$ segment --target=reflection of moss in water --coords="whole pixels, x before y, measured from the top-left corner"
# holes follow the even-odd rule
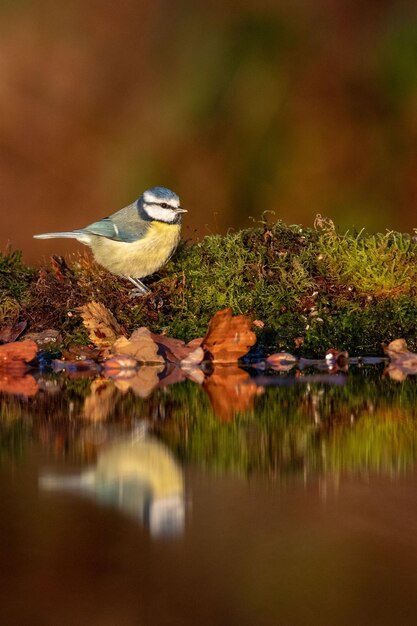
[[[416,401],[417,389],[412,379],[400,385],[380,376],[380,371],[361,370],[350,374],[346,385],[331,387],[315,384],[308,386],[299,383],[289,387],[269,389],[263,397],[258,398],[254,409],[236,418],[232,424],[223,424],[198,401],[193,412],[182,408],[180,416],[174,409],[171,421],[160,429],[160,435],[184,460],[213,470],[247,474],[261,473],[276,477],[296,472],[311,475],[326,473],[337,474],[360,471],[398,473],[413,465],[417,457],[417,414]]]
[[[417,457],[417,426],[414,419],[405,418],[400,420],[375,415],[361,418],[350,425],[342,424],[329,430],[309,423],[281,426],[269,429],[239,421],[229,425],[214,423],[187,430],[187,441],[176,447],[181,456],[186,460],[213,470],[247,474],[256,473],[265,473],[271,476],[282,476],[286,474],[301,473],[312,475],[325,473],[338,474],[367,471],[396,474],[413,465]],[[169,436],[168,441],[174,443]]]
[[[34,398],[23,401],[11,396],[2,396],[2,456],[9,452],[12,457],[19,452],[19,441],[24,445],[32,438],[66,458],[84,460],[93,454],[92,441],[106,430],[109,437],[128,432],[144,419],[178,458],[211,471],[236,473],[245,475],[260,474],[277,477],[293,474],[310,476],[328,474],[338,475],[353,472],[375,472],[398,474],[414,464],[417,457],[417,387],[414,378],[399,384],[382,375],[382,368],[360,368],[351,368],[344,385],[327,385],[307,382],[309,377],[299,378],[279,376],[279,381],[287,385],[267,388],[264,394],[254,397],[254,407],[239,414],[229,423],[222,422],[213,412],[209,399],[201,387],[189,381],[158,390],[147,399],[138,398],[133,393],[119,394],[115,390],[115,402],[109,405],[109,414],[98,423],[85,420],[84,402],[90,391],[91,379],[69,380],[64,376],[56,376],[40,381],[46,389],[48,382],[58,382],[62,390],[51,393],[41,391]]]
[[[331,473],[348,473],[368,471],[395,474],[401,473],[414,464],[417,457],[417,426],[415,420],[405,415],[392,414],[388,411],[381,414],[361,417],[353,426],[343,426],[333,430],[329,436],[324,438],[321,458],[322,462],[322,469]]]
[[[19,419],[7,420],[2,414],[2,418],[0,422],[0,463],[11,458],[15,461],[23,457],[26,446],[30,440],[31,432],[30,422],[26,419]]]

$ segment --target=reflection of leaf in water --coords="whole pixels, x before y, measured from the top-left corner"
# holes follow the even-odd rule
[[[112,350],[112,354],[124,354],[132,356],[140,363],[164,363],[164,358],[158,354],[158,347],[152,338],[151,332],[146,327],[141,327],[133,332],[129,339],[123,336],[118,339],[113,345]]]
[[[209,354],[212,360],[219,363],[233,363],[246,354],[250,348],[256,343],[256,336],[254,332],[250,330],[252,322],[243,315],[238,315],[233,317],[231,307],[216,313],[210,321],[207,333],[203,340],[201,345]]]
[[[0,392],[8,393],[10,394],[26,396],[27,397],[36,395],[38,389],[38,385],[35,379],[31,375],[15,376],[7,374],[2,374],[0,377]]]
[[[154,366],[145,366],[140,367],[139,371],[132,372],[132,375],[122,379],[118,378],[115,382],[116,387],[123,393],[126,393],[130,388],[135,395],[146,399],[159,384],[159,379],[158,374],[164,370],[164,365]]]
[[[214,413],[220,418],[225,421],[231,421],[236,413],[245,411],[252,408],[254,396],[263,393],[263,389],[257,386],[255,382],[251,380],[249,374],[237,366],[225,366],[217,365],[210,376],[206,378],[203,387],[206,391],[210,399]]]
[[[106,379],[98,378],[93,380],[90,386],[90,395],[86,397],[83,410],[83,416],[90,421],[102,421],[107,418],[114,407],[117,399],[117,393],[113,381]]]

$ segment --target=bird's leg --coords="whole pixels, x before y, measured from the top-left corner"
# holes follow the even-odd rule
[[[149,289],[138,279],[134,278],[130,276],[127,276],[128,280],[137,288],[132,290],[131,295],[133,297],[139,296],[143,296],[149,293],[150,293],[150,289]]]

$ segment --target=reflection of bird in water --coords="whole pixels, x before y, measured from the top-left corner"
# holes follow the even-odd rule
[[[67,490],[81,493],[96,499],[99,503],[113,506],[125,513],[149,525],[151,534],[155,536],[178,534],[183,531],[185,514],[184,489],[182,471],[166,446],[155,439],[147,436],[135,440],[119,441],[108,447],[99,454],[96,465],[75,476],[44,474],[39,477],[40,489],[51,490]]]

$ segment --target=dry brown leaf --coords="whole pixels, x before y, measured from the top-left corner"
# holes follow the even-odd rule
[[[201,346],[203,341],[203,338],[196,338],[186,343],[187,347],[193,350],[197,349],[196,348]]]
[[[347,371],[349,366],[349,356],[347,351],[339,351],[335,349],[331,348],[326,351],[325,357],[325,361],[327,365],[328,369],[334,373],[340,371]]]
[[[63,359],[71,361],[75,359],[76,360],[96,360],[102,355],[102,351],[99,347],[91,345],[70,344],[67,349],[63,349],[61,352]]]
[[[180,364],[181,368],[185,369],[197,366],[203,361],[204,357],[204,351],[202,347],[197,347],[191,352],[183,359],[182,359]]]
[[[165,360],[175,363],[177,363],[188,357],[195,349],[201,345],[202,339],[195,339],[187,344],[182,340],[171,338],[167,336],[153,333],[150,334],[152,338],[159,347],[159,353],[163,356]]]
[[[135,357],[127,354],[117,354],[111,357],[110,357],[103,362],[103,366],[109,376],[113,377],[117,377],[118,373],[126,370],[130,370],[138,368],[138,362]]]
[[[2,373],[0,376],[0,392],[29,397],[35,396],[38,390],[38,385],[35,379],[31,375],[17,376]]]
[[[267,357],[266,362],[271,368],[277,371],[289,371],[294,367],[297,362],[297,358],[289,353],[282,352],[273,354]]]
[[[125,354],[133,356],[139,363],[148,364],[156,364],[165,362],[164,358],[158,354],[158,347],[152,338],[152,334],[146,327],[141,327],[133,332],[129,339],[123,336],[118,338],[114,343],[112,347],[112,354]]]
[[[114,316],[103,304],[92,301],[78,308],[84,323],[88,331],[91,341],[96,345],[103,348],[110,347],[122,333],[121,328]]]
[[[210,399],[214,413],[224,421],[231,421],[234,417],[236,413],[247,411],[252,407],[255,396],[263,393],[263,388],[257,386],[255,382],[251,380],[249,374],[237,366],[233,366],[217,365],[210,376],[206,378],[203,387],[206,391]]]
[[[256,343],[256,336],[254,332],[250,330],[252,322],[243,315],[232,316],[232,308],[228,308],[217,312],[212,318],[209,323],[208,331],[202,342],[202,346],[209,358],[218,363],[233,363],[246,354],[250,348]]]
[[[52,272],[55,278],[59,281],[64,281],[67,276],[73,276],[73,271],[69,267],[67,262],[64,257],[55,255],[50,257]]]
[[[47,329],[47,330],[40,332],[27,333],[25,336],[26,339],[34,341],[39,347],[43,347],[47,344],[50,348],[50,344],[57,345],[61,344],[62,338],[59,330],[53,329]]]
[[[384,346],[384,352],[388,355],[390,359],[395,360],[399,358],[403,358],[406,354],[414,354],[410,352],[409,353],[407,344],[404,339],[400,338],[392,341],[387,345],[389,346]]]
[[[383,349],[390,359],[390,363],[387,369],[387,373],[393,380],[402,381],[409,375],[413,375],[417,374],[417,354],[409,351],[405,339],[396,339]]]
[[[159,378],[158,374],[164,370],[164,366],[161,365],[157,366],[142,366],[138,371],[132,372],[132,375],[123,379],[116,378],[115,385],[122,393],[126,393],[130,388],[134,394],[142,398],[147,398],[159,384]]]
[[[113,381],[99,378],[92,381],[90,387],[90,395],[85,400],[83,410],[83,414],[86,419],[96,422],[105,420],[113,409],[116,403],[117,397],[116,389]]]
[[[14,362],[19,361],[28,362],[35,358],[38,349],[36,343],[30,340],[25,340],[20,342],[16,342],[0,345],[0,368],[6,368],[12,365]]]
[[[18,323],[15,323],[2,329],[0,332],[0,344],[13,342],[22,334],[25,329],[27,325],[27,321],[24,320]]]
[[[159,346],[159,352],[163,355],[165,359],[170,361],[175,362],[179,361],[187,356],[191,351],[186,345],[184,341],[178,339],[174,339],[167,336],[151,333],[151,337],[155,343]]]

